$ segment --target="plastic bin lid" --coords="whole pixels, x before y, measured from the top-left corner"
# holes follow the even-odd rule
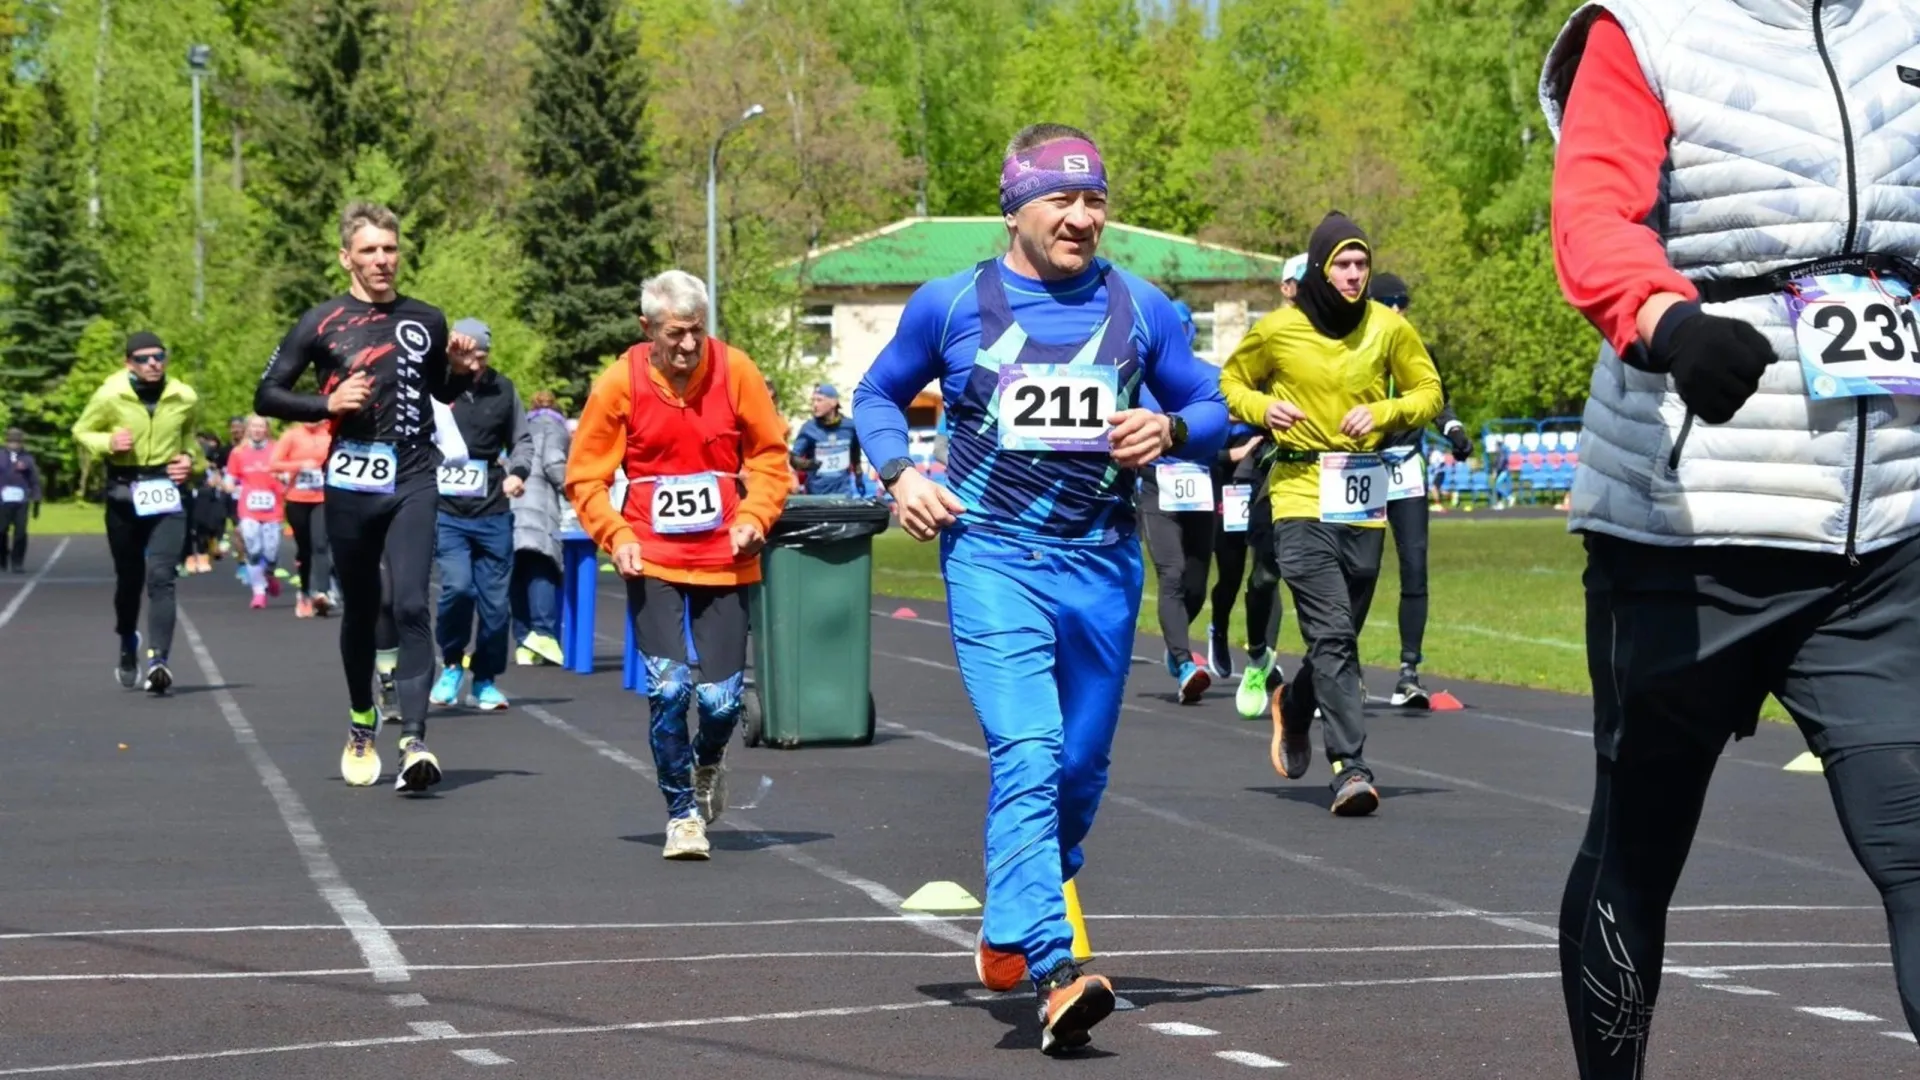
[[[891,511],[885,503],[877,499],[838,495],[796,495],[788,496],[781,514],[775,525],[775,529],[790,522],[796,524],[882,523],[891,520]]]

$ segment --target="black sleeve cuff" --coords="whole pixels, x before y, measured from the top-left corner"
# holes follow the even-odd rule
[[[1684,301],[1675,304],[1664,313],[1656,326],[1652,341],[1643,347],[1638,341],[1623,358],[1632,365],[1654,373],[1665,373],[1670,370],[1672,361],[1672,340],[1679,327],[1702,312],[1699,302]]]

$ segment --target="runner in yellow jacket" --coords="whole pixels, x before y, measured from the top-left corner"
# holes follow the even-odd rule
[[[95,392],[71,430],[76,442],[89,456],[106,462],[105,526],[116,577],[114,604],[119,650],[116,677],[123,687],[133,689],[138,679],[149,694],[164,695],[173,681],[167,661],[175,622],[174,588],[176,569],[187,549],[184,485],[192,474],[206,470],[205,456],[195,436],[200,401],[191,387],[167,374],[168,353],[157,335],[143,330],[130,336],[126,351],[126,370],[109,375]],[[143,587],[149,601],[146,673],[141,680],[137,668],[140,639],[136,630]]]
[[[1357,644],[1372,598],[1383,554],[1387,503],[1396,478],[1376,451],[1386,433],[1423,427],[1444,406],[1439,375],[1416,330],[1396,312],[1366,298],[1372,251],[1363,231],[1336,211],[1315,228],[1295,304],[1267,315],[1251,328],[1222,369],[1221,388],[1233,417],[1271,430],[1279,451],[1270,476],[1274,543],[1280,572],[1293,594],[1307,655],[1289,694],[1284,684],[1273,691],[1274,768],[1290,780],[1304,776],[1310,765],[1309,727],[1317,710],[1325,721],[1322,740],[1334,774],[1332,812],[1346,817],[1371,814],[1380,801],[1363,754],[1365,739],[1364,693]]]

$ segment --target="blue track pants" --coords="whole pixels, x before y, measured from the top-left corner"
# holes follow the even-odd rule
[[[1082,866],[1081,844],[1091,827],[1107,778],[1109,760],[1132,649],[1143,584],[1141,550],[1135,538],[1096,548],[1019,540],[956,527],[940,539],[954,647],[963,682],[983,729],[990,759],[991,781],[986,821],[984,937],[994,947],[1023,952],[1036,983],[1071,956],[1072,931],[1066,917],[1063,886]]]

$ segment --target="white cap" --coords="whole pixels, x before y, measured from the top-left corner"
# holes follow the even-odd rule
[[[1308,257],[1307,253],[1300,253],[1287,260],[1283,268],[1282,281],[1302,281],[1307,267]]]

